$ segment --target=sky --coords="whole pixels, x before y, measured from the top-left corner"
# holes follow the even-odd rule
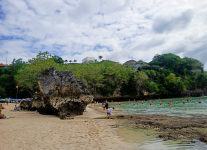
[[[204,70],[207,70],[207,1],[203,0],[175,0],[171,1],[167,0],[43,0],[0,0],[0,63],[6,63],[6,53],[8,53],[8,63],[11,63],[13,59],[21,58],[25,61],[35,57],[39,51],[47,51],[53,55],[59,56],[66,60],[77,60],[80,64],[85,57],[94,57],[98,60],[98,56],[103,56],[103,59],[107,59],[123,63],[128,60],[133,59],[137,61],[142,60],[147,62],[151,61],[155,54],[161,54],[172,53],[183,57],[188,57],[196,59],[204,63]]]

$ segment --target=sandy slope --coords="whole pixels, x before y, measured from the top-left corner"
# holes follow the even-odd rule
[[[105,121],[107,120],[92,119],[105,114],[96,111],[90,108],[87,108],[87,112],[84,113],[84,115],[78,116],[71,120],[61,120],[55,116],[47,115],[41,115],[37,113],[33,112],[13,112],[9,111],[14,108],[14,104],[3,105],[7,108],[3,110],[3,114],[16,118],[4,119],[0,119],[0,150],[28,150],[56,149],[65,150],[63,149],[72,150],[100,150],[129,150],[138,149],[133,147],[128,143],[122,141],[120,137],[117,136],[115,130],[109,126],[114,124],[115,122],[111,120]]]

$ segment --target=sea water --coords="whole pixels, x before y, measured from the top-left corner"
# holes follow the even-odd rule
[[[132,102],[121,103],[121,105],[120,106],[114,103],[109,105],[114,107],[118,110],[122,110],[124,113],[132,115],[137,114],[149,114],[166,115],[170,116],[189,117],[193,117],[191,116],[202,118],[207,118],[207,97],[193,97],[190,102],[190,98],[183,98],[161,100],[161,101],[164,104],[160,105],[160,101],[160,100],[155,100],[151,101],[152,102],[152,106],[150,106],[150,102],[150,101],[143,101],[143,105],[141,101],[139,101],[139,105],[137,105],[137,102],[130,101]],[[159,150],[171,149],[192,150],[202,150],[207,149],[207,145],[197,140],[194,140],[194,142],[184,141],[165,141],[161,139],[153,137],[142,142],[137,142],[132,140],[131,143],[134,146],[136,146],[142,149]],[[138,135],[142,131],[136,130],[138,131],[133,131],[134,133]],[[172,103],[171,108],[170,110],[169,104],[170,100]],[[201,103],[198,103],[199,98],[201,101]],[[182,102],[183,99],[185,99],[185,103]],[[131,134],[132,136],[132,133],[128,133]]]
[[[139,101],[139,105],[137,105],[137,102],[131,102],[121,103],[121,105],[111,104],[109,102],[109,105],[111,105],[116,108],[114,109],[121,110],[127,114],[133,115],[134,114],[149,114],[166,115],[171,116],[190,117],[194,116],[197,117],[201,117],[205,118],[207,115],[207,97],[195,97],[191,98],[191,100],[188,98],[185,98],[185,103],[182,102],[183,98],[173,99],[161,100],[161,101],[164,104],[160,105],[160,101],[160,100],[155,100],[151,101],[152,102],[152,106],[150,106],[150,102],[150,101],[143,101],[143,105],[141,101]],[[172,102],[171,109],[170,109],[169,105],[170,101]],[[198,99],[202,100],[201,101],[201,103],[198,103]]]

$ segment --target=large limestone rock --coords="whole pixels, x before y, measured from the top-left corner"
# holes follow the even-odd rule
[[[54,114],[58,115],[61,119],[66,119],[69,117],[83,114],[84,110],[88,103],[89,103],[94,100],[93,99],[93,95],[90,95],[90,91],[87,88],[86,84],[83,82],[78,80],[76,76],[73,75],[71,71],[58,72],[55,68],[50,68],[48,71],[44,72],[42,77],[38,80],[39,87],[41,92],[42,93],[38,95],[34,95],[32,102],[32,108],[35,108],[39,113],[44,114]]]

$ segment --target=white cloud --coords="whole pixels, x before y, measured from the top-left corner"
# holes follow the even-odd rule
[[[176,54],[182,57],[186,56],[201,60],[205,65],[205,70],[207,70],[207,61],[205,57],[207,54],[207,25],[207,2],[194,0],[186,1],[182,1],[176,0],[172,1],[158,0],[151,0],[147,1],[143,0],[116,0],[112,1],[106,0],[43,0],[37,0],[33,1],[29,0],[2,0],[0,11],[0,54],[1,62],[5,63],[5,52],[8,51],[9,63],[15,58],[22,58],[26,61],[30,58],[34,57],[39,50],[45,51],[46,50],[55,55],[61,56],[65,60],[78,60],[80,63],[84,57],[91,56],[98,58],[101,55],[109,59],[123,63],[132,57],[136,60],[150,61],[155,54],[172,53]]]

